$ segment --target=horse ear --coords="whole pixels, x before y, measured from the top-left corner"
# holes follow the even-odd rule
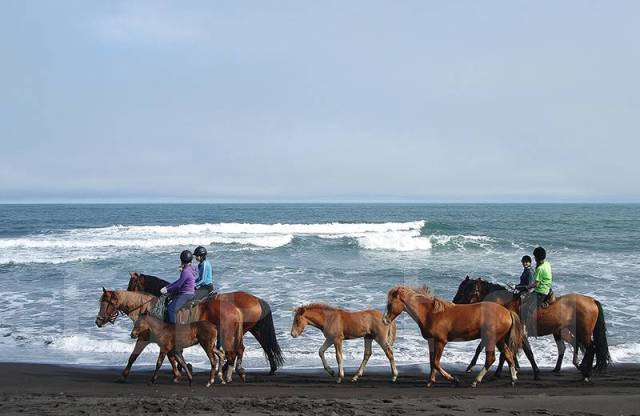
[[[466,275],[466,276],[465,280],[469,280],[470,279],[469,275]]]
[[[107,291],[104,286],[102,287],[103,293],[107,293],[105,292]]]
[[[131,271],[130,270],[129,274],[131,278],[137,277],[137,272]]]

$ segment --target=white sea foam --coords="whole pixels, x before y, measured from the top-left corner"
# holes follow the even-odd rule
[[[171,226],[131,226],[117,225],[99,228],[73,229],[51,234],[40,234],[17,238],[0,239],[0,264],[41,263],[58,263],[107,258],[124,249],[137,248],[171,248],[202,244],[207,245],[233,245],[247,249],[272,249],[289,245],[296,236],[308,236],[324,238],[354,238],[363,249],[399,251],[428,250],[432,245],[428,237],[421,236],[421,231],[425,224],[424,220],[408,222],[367,223],[265,224],[240,223],[196,224],[187,224]]]

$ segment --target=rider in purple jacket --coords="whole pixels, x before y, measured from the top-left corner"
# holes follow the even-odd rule
[[[170,293],[176,295],[169,305],[168,308],[168,318],[170,323],[175,324],[176,322],[176,312],[190,300],[192,299],[195,291],[195,281],[199,271],[192,265],[192,253],[188,250],[184,250],[180,255],[182,271],[179,279],[161,289],[161,293],[164,294]]]

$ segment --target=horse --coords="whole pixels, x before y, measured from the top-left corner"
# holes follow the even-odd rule
[[[222,376],[221,366],[217,364],[224,360],[224,354],[216,346],[218,334],[217,327],[208,321],[201,321],[193,322],[187,325],[175,325],[167,323],[149,315],[142,314],[135,322],[130,336],[135,339],[143,338],[158,345],[160,350],[154,373],[150,380],[150,384],[155,384],[159,370],[167,354],[175,354],[178,361],[187,371],[190,386],[192,381],[191,365],[185,364],[182,354],[182,349],[198,344],[202,347],[210,361],[211,366],[210,377],[205,387],[213,386],[217,374],[223,385],[225,381]]]
[[[231,383],[231,373],[235,362],[237,371],[242,381],[246,380],[244,374],[235,359],[243,355],[244,350],[242,324],[242,314],[233,304],[216,299],[211,299],[196,306],[194,321],[205,320],[217,325],[220,343],[226,354],[226,381]],[[103,292],[100,302],[100,308],[95,321],[97,326],[101,327],[108,323],[113,323],[121,313],[126,315],[135,322],[141,314],[146,313],[154,306],[158,298],[150,294],[141,292],[134,292],[123,290],[108,290],[103,287]],[[127,365],[118,381],[125,382],[132,366],[139,355],[151,341],[143,339],[138,339],[128,361]],[[169,356],[175,380],[180,376],[175,360]]]
[[[606,326],[603,308],[600,302],[591,297],[574,293],[558,297],[546,308],[538,309],[536,315],[536,327],[532,328],[537,336],[553,335],[558,349],[558,357],[553,371],[560,372],[565,350],[564,340],[572,344],[574,352],[574,364],[581,372],[584,381],[588,382],[594,368],[597,372],[605,370],[611,363],[606,332]],[[520,311],[521,299],[501,285],[490,283],[481,279],[471,279],[467,276],[461,283],[454,298],[454,303],[473,303],[490,299],[506,306],[513,311]],[[578,349],[584,350],[584,355],[582,363],[578,364]],[[594,357],[596,362],[594,367]]]
[[[252,334],[261,346],[270,364],[270,374],[274,374],[278,368],[284,364],[284,358],[277,340],[275,328],[273,323],[272,312],[268,303],[262,299],[246,292],[240,291],[218,294],[216,298],[233,304],[242,312],[243,318],[243,330],[246,334],[247,330]],[[146,292],[160,297],[160,289],[169,284],[169,282],[154,276],[147,275],[136,272],[129,272],[130,278],[127,290],[137,292]]]
[[[322,304],[307,304],[295,309],[294,318],[291,330],[291,335],[294,339],[301,334],[308,324],[321,330],[325,336],[325,340],[319,351],[319,354],[326,372],[332,377],[336,375],[326,361],[324,353],[331,345],[335,345],[338,374],[337,383],[341,383],[344,377],[343,354],[343,341],[347,339],[364,338],[365,344],[364,358],[351,381],[356,382],[362,375],[372,352],[372,340],[376,341],[386,354],[391,366],[392,382],[396,381],[398,373],[396,367],[392,348],[396,335],[396,327],[395,323],[388,325],[382,323],[382,313],[376,310],[348,311]]]
[[[459,386],[459,380],[445,371],[440,364],[441,355],[448,341],[466,341],[480,338],[487,344],[485,365],[471,385],[476,388],[495,360],[495,346],[503,353],[510,367],[512,386],[517,382],[517,376],[514,359],[523,342],[523,329],[518,315],[495,303],[483,302],[467,305],[457,305],[434,297],[428,287],[412,288],[405,285],[389,289],[386,311],[382,321],[386,324],[392,323],[398,315],[405,311],[416,321],[423,337],[429,342],[430,360],[430,374],[427,387],[432,387],[436,380],[436,370],[447,380]]]

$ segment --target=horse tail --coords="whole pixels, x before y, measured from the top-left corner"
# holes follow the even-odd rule
[[[395,320],[388,325],[387,340],[389,346],[393,346],[394,343],[396,339],[397,325]]]
[[[523,326],[520,319],[516,313],[512,311],[509,311],[512,321],[510,329],[506,337],[505,342],[506,346],[510,349],[514,356],[521,350],[524,342],[524,333]]]
[[[259,343],[263,349],[266,357],[270,363],[271,373],[272,374],[280,367],[284,364],[285,360],[277,340],[271,309],[268,303],[262,299],[258,299],[261,307],[261,317],[250,331]]]
[[[611,364],[611,360],[606,333],[606,327],[604,313],[601,303],[596,300],[594,300],[598,308],[598,315],[593,334],[593,341],[595,349],[596,361],[595,370],[600,371],[604,370]]]

